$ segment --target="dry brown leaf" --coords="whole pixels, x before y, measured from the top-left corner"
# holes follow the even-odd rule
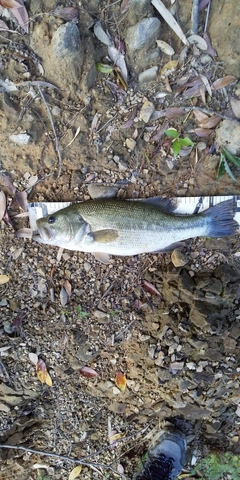
[[[90,367],[85,366],[83,367],[79,370],[79,371],[82,376],[89,378],[95,378],[99,376],[97,372],[93,369]]]
[[[171,61],[166,63],[161,70],[161,77],[167,77],[171,75],[176,69],[178,64],[178,60],[173,60]]]
[[[68,296],[70,297],[72,292],[72,288],[70,282],[66,279],[64,283],[64,287],[66,291]]]
[[[59,3],[54,12],[54,16],[55,16],[62,19],[63,20],[67,21],[71,21],[78,18],[78,8],[74,7],[66,7],[60,6]]]
[[[68,480],[73,480],[79,476],[82,470],[82,465],[79,465],[77,466],[71,471],[69,475]]]
[[[205,88],[203,85],[201,88],[200,86],[199,92],[201,97],[204,104],[206,105],[206,95]]]
[[[168,78],[167,76],[164,80],[164,82],[167,92],[172,93],[172,89],[170,85],[170,83]]]
[[[235,76],[231,75],[227,75],[225,76],[220,78],[213,82],[212,87],[216,90],[223,88],[227,86],[237,80]]]
[[[153,284],[146,280],[143,280],[142,282],[142,286],[144,290],[148,292],[152,295],[154,295],[161,296],[160,292],[157,289]]]
[[[9,29],[6,23],[2,20],[0,20],[0,30],[9,30]]]
[[[5,214],[7,201],[6,202],[6,197],[3,191],[0,191],[0,221],[2,220]]]
[[[0,0],[0,4],[5,8],[9,8],[11,9],[16,8],[20,8],[18,7],[22,4],[17,0]]]
[[[203,35],[203,37],[207,44],[207,51],[212,57],[217,56],[217,52],[216,51],[213,47],[211,43],[211,41],[209,36],[206,31]]]
[[[24,227],[20,229],[15,232],[16,237],[19,238],[26,238],[31,239],[32,237],[32,232],[31,228]]]
[[[117,466],[117,470],[120,475],[124,475],[124,467],[119,463]]]
[[[188,40],[190,44],[196,45],[199,50],[206,51],[207,49],[207,42],[200,36],[195,34],[188,37]]]
[[[201,11],[209,4],[210,0],[200,0],[199,7],[198,6],[199,12]]]
[[[65,307],[68,302],[68,295],[65,288],[63,286],[60,291],[60,300],[62,307]]]
[[[157,45],[164,54],[165,52],[165,54],[170,56],[174,55],[175,52],[173,48],[168,44],[164,41],[160,40],[156,40]]]
[[[210,97],[212,96],[212,92],[211,87],[208,80],[206,76],[202,75],[200,75],[200,77]]]
[[[230,102],[232,110],[236,118],[240,119],[240,99],[234,98],[235,97],[230,97]]]
[[[27,34],[29,30],[28,25],[29,19],[27,11],[24,5],[22,6],[20,5],[19,7],[11,9],[11,12],[12,14],[16,19],[20,26],[24,31]]]
[[[130,6],[130,0],[122,0],[121,7],[120,5],[120,10],[121,14],[123,14],[127,12]]]
[[[200,125],[201,127],[206,129],[207,128],[212,128],[216,127],[221,120],[221,118],[217,115],[215,114],[208,118],[201,121]]]
[[[179,117],[180,116],[185,114],[185,111],[182,109],[178,107],[171,107],[163,111],[165,116],[170,119],[175,119]]]
[[[151,0],[152,5],[155,7],[175,33],[181,40],[185,45],[188,45],[188,41],[181,28],[171,13],[166,7],[161,0]]]
[[[194,108],[193,113],[197,121],[200,123],[209,118],[208,115],[201,111],[196,109],[195,110]]]
[[[36,366],[36,370],[38,379],[42,382],[40,383],[45,383],[49,386],[52,386],[52,381],[50,375],[48,374],[45,362],[41,359],[38,359]]]
[[[124,54],[113,45],[109,45],[108,48],[108,54],[114,65],[120,69],[121,75],[122,76],[125,83],[127,84],[128,78],[128,72]],[[118,73],[116,69],[116,74]]]
[[[130,128],[132,125],[137,114],[137,106],[134,106],[127,121],[122,125],[122,128]]]
[[[212,132],[213,130],[201,128],[197,128],[192,131],[198,136],[203,138],[207,138]]]
[[[114,448],[118,441],[125,437],[125,434],[119,433],[115,430],[112,430],[109,434],[108,436],[109,440],[109,444],[110,444],[112,449]]]
[[[154,141],[159,141],[162,137],[164,135],[165,131],[168,127],[168,122],[167,122],[163,124],[152,137],[151,140]]]
[[[0,173],[0,180],[2,180],[5,185],[11,192],[11,193],[15,194],[16,190],[16,188],[13,184],[11,177],[7,174],[2,173],[1,175]]]
[[[26,212],[28,211],[28,207],[27,194],[25,191],[16,191],[13,201],[12,205],[17,204],[21,207],[24,212]]]
[[[0,277],[0,285],[7,283],[10,279],[10,277],[6,275],[1,274]]]
[[[126,387],[126,383],[127,383],[125,375],[120,371],[118,371],[115,378],[115,382],[117,387],[123,392],[125,391]]]
[[[0,403],[0,411],[2,411],[6,413],[9,413],[10,411],[10,407],[9,407],[3,403],[1,401]]]
[[[32,363],[36,366],[38,361],[38,355],[32,352],[29,353],[29,358]]]

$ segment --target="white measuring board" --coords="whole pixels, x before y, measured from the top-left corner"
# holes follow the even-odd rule
[[[240,195],[228,195],[224,196],[208,196],[186,197],[174,197],[169,200],[177,207],[173,211],[174,214],[196,214],[201,212],[225,200],[234,199],[236,212],[234,219],[240,224]],[[49,214],[52,214],[61,209],[71,205],[72,202],[37,202],[28,204],[29,212],[29,221],[32,232],[37,232],[36,220],[40,218]]]

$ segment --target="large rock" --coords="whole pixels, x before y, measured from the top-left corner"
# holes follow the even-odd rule
[[[155,17],[149,17],[151,18],[146,18],[139,22],[135,25],[127,29],[125,39],[127,47],[128,59],[128,63],[131,71],[138,74],[151,67],[159,64],[159,50],[156,45],[156,39],[160,38],[161,25],[159,20]]]
[[[129,50],[132,51],[143,49],[148,50],[152,46],[153,46],[160,35],[160,22],[155,16],[150,18],[146,18],[141,21],[135,25],[128,28],[126,36],[126,43]]]
[[[239,30],[240,6],[240,1],[228,1],[226,2],[212,2],[211,6],[209,24],[209,32],[214,48],[216,49],[226,71],[226,73],[234,75],[239,78],[240,74],[240,53]]]
[[[153,15],[154,10],[149,0],[131,0],[129,8],[126,14],[126,23],[128,26],[132,26],[139,22],[140,21],[145,18]]]
[[[219,148],[224,147],[225,147],[234,155],[240,155],[240,125],[238,121],[228,120],[223,120],[220,125],[220,126],[216,131],[216,142]]]
[[[94,58],[95,52],[92,42],[91,34],[88,30],[84,31],[80,30],[79,25],[72,22],[68,22],[61,25],[56,29],[50,35],[46,28],[46,24],[38,24],[33,31],[31,39],[31,47],[41,59],[45,73],[44,75],[47,80],[62,89],[62,93],[67,97],[76,100],[79,96],[80,91],[84,96],[88,90],[93,86],[96,78],[96,66],[95,68],[96,59]],[[84,43],[82,36],[84,34]]]

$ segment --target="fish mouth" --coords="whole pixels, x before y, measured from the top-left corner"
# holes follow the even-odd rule
[[[54,234],[51,228],[49,227],[43,226],[39,226],[38,229],[38,233],[40,237],[43,241],[53,241],[54,239]]]

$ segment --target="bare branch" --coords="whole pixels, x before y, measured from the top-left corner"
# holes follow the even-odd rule
[[[57,178],[59,178],[61,174],[62,170],[62,161],[61,154],[59,148],[59,143],[55,128],[52,116],[50,109],[48,105],[41,89],[39,85],[38,86],[38,90],[46,108],[49,116],[53,132],[55,140],[55,149],[58,156],[59,164],[59,169]]]
[[[205,22],[204,33],[207,31],[209,17],[211,4],[211,0],[210,0],[207,7],[207,13]]]
[[[37,450],[30,448],[22,446],[17,446],[4,444],[0,444],[0,449],[3,448],[9,449],[22,450],[26,452],[38,454],[44,456],[52,457],[61,459],[65,461],[69,462],[86,466],[92,468],[94,467],[94,469],[99,467],[105,469],[110,470],[119,476],[122,476],[119,472],[112,467],[107,465],[100,464],[91,462],[85,462],[84,460],[80,460],[72,457],[61,455],[54,453]]]
[[[192,17],[192,30],[193,34],[197,35],[198,33],[198,18],[199,4],[199,0],[193,0]]]

